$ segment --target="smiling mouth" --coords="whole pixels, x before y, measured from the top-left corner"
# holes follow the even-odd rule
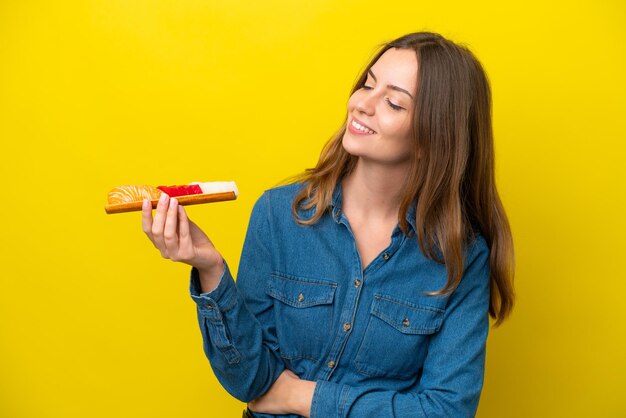
[[[352,120],[350,124],[351,128],[352,127],[360,132],[367,134],[373,134],[376,132],[372,130],[365,126],[360,124],[354,120]]]

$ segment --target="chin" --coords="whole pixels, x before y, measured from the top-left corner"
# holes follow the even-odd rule
[[[342,142],[342,146],[345,151],[349,154],[353,156],[359,157],[363,156],[363,144],[359,144],[357,138],[352,137],[347,131],[343,137]]]

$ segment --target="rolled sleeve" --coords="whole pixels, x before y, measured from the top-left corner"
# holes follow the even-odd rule
[[[206,293],[202,293],[198,271],[195,267],[191,269],[190,286],[190,293],[191,297],[198,306],[201,312],[206,315],[211,316],[215,316],[214,310],[228,310],[236,302],[237,292],[234,280],[230,272],[228,265],[224,261],[224,270],[216,288],[211,291]]]
[[[349,386],[321,380],[317,381],[312,400],[310,418],[337,417],[345,416],[343,410],[346,403],[350,388]]]

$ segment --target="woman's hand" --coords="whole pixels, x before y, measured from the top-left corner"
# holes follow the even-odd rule
[[[179,205],[177,200],[163,193],[157,206],[155,215],[153,220],[151,205],[145,199],[142,210],[142,228],[150,240],[160,252],[162,257],[175,261],[182,262],[197,268],[200,274],[200,279],[203,293],[212,290],[217,286],[224,269],[222,257],[213,245],[208,237],[196,224],[189,220],[183,207]]]
[[[302,380],[290,370],[285,369],[267,392],[260,397],[248,403],[248,407],[251,411],[269,414],[297,414],[309,418],[311,405],[316,383],[312,381]]]

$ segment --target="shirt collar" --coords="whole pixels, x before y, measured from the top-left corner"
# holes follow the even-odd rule
[[[332,212],[333,212],[333,216],[336,217],[336,214],[340,214],[341,209],[342,197],[342,192],[341,179],[336,183],[331,202]]]

